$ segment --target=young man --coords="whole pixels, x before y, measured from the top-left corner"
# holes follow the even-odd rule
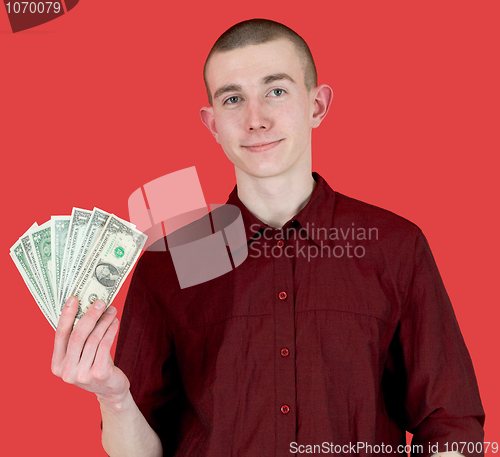
[[[424,236],[416,226],[395,214],[335,193],[319,175],[311,172],[311,132],[326,116],[332,99],[331,87],[318,85],[314,63],[306,43],[290,29],[269,20],[251,20],[233,26],[218,39],[207,59],[204,74],[210,106],[201,109],[201,118],[235,167],[237,183],[227,202],[240,208],[246,228],[249,256],[240,266],[224,276],[180,290],[169,252],[146,252],[138,263],[127,297],[114,366],[109,351],[118,327],[113,306],[103,313],[103,303],[97,300],[71,333],[77,299],[68,299],[57,328],[52,371],[63,379],[97,394],[103,417],[103,445],[109,456],[284,456],[293,453],[327,453],[367,455],[404,453],[405,431],[414,432],[413,453],[424,456],[451,450],[452,442],[482,443],[484,417],[472,365],[443,285]]]

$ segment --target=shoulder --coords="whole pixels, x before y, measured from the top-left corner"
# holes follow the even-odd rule
[[[421,229],[413,222],[389,210],[356,199],[335,191],[335,203],[334,223],[341,226],[349,224],[367,229],[378,229],[381,235],[406,238],[409,237],[414,239],[421,235]]]
[[[161,228],[150,235],[147,246],[139,260],[134,274],[139,282],[146,285],[153,290],[159,289],[162,295],[168,291],[173,292],[178,291],[179,285],[175,268],[190,263],[197,262],[196,254],[199,252],[193,248],[198,247],[197,242],[208,237],[213,234],[212,229],[210,215],[206,214],[194,221],[189,221],[188,216],[175,221],[175,226],[169,220],[170,226],[166,223],[167,236],[163,236],[163,232]],[[219,221],[214,219],[214,211],[211,212],[214,223]],[[179,262],[180,255],[183,260]],[[153,237],[156,232],[156,238]]]
[[[351,228],[351,236],[355,235],[357,240],[366,247],[366,260],[371,260],[377,264],[381,262],[385,265],[396,265],[409,267],[414,261],[421,246],[426,244],[425,236],[420,228],[413,222],[391,211],[347,196],[335,191],[335,206],[333,218],[334,227],[342,234],[343,229],[345,234],[348,228]]]

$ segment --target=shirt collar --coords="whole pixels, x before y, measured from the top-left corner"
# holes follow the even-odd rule
[[[313,171],[312,175],[317,184],[308,202],[304,208],[284,225],[282,229],[285,230],[291,226],[298,226],[307,232],[309,239],[319,246],[319,243],[314,238],[314,229],[332,227],[333,223],[333,213],[335,202],[335,193],[325,180],[317,173]],[[260,220],[246,208],[237,195],[237,187],[236,185],[228,197],[227,204],[233,205],[239,208],[241,212],[246,232],[247,243],[254,237],[256,233],[268,229],[274,229]]]

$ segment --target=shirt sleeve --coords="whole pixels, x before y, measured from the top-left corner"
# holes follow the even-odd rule
[[[125,303],[116,350],[115,363],[127,376],[130,382],[131,393],[136,403],[150,425],[156,432],[162,441],[164,456],[173,455],[179,433],[180,413],[180,404],[182,396],[182,389],[177,367],[172,333],[168,326],[168,321],[158,285],[164,282],[164,271],[165,253],[145,252],[139,261],[133,275]]]
[[[452,443],[457,443],[459,452],[469,456],[483,455],[482,448],[484,437],[483,427],[485,418],[471,359],[467,349],[451,304],[429,246],[422,232],[420,230],[416,241],[412,276],[405,304],[403,305],[399,328],[399,342],[406,388],[403,397],[405,421],[407,430],[413,434],[412,445],[423,445],[424,455],[430,455],[435,452],[456,451]],[[429,443],[438,446],[429,449]],[[466,443],[464,448],[461,443]]]

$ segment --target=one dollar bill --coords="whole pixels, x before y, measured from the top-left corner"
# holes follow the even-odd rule
[[[121,220],[114,215],[110,215],[101,233],[80,272],[69,294],[77,297],[79,301],[79,307],[76,322],[81,318],[95,300],[99,299],[104,301],[108,307],[113,300],[139,256],[146,241],[147,236],[135,229],[131,224]]]

